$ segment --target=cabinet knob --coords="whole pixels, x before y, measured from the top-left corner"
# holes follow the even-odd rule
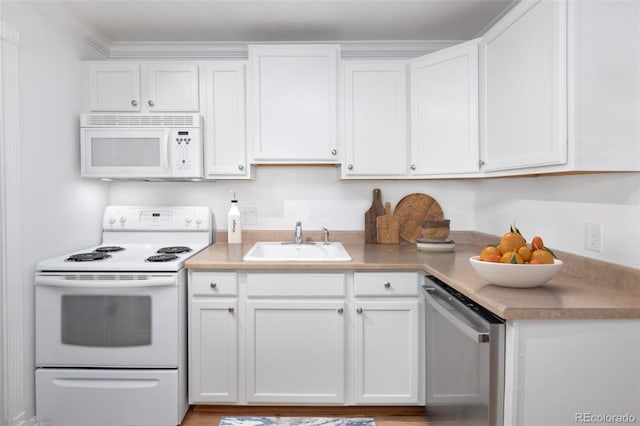
[[[212,289],[216,289],[217,287],[217,283],[213,282],[212,283],[211,281],[210,286]]]
[[[413,163],[410,167],[411,170],[416,170],[416,165],[414,164]]]
[[[244,170],[244,166],[243,164],[239,164],[238,167],[239,170]]]
[[[385,288],[389,289],[391,287],[391,283],[390,282],[386,282],[384,285]]]
[[[149,106],[153,107],[155,105],[153,100],[149,100],[148,103]]]
[[[360,307],[358,307],[356,311],[358,314],[362,314],[363,313],[363,309]]]
[[[338,308],[337,311],[337,313],[342,314],[344,311],[344,309],[342,308]]]
[[[337,150],[336,149],[332,149],[331,153],[332,155],[336,155],[337,154]]]
[[[131,103],[132,107],[133,105],[134,107],[138,105],[138,101],[136,100],[132,100]]]
[[[483,166],[485,165],[485,161],[481,160],[479,160],[479,166]]]
[[[233,307],[229,307],[228,310],[229,313],[233,313],[235,312],[235,308]]]
[[[352,164],[348,164],[347,169],[349,170],[353,170],[353,166]]]

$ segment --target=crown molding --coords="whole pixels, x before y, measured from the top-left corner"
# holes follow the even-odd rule
[[[105,57],[109,58],[112,41],[99,31],[80,22],[74,18],[55,2],[30,2],[42,12],[68,29],[83,41]]]
[[[108,57],[113,59],[136,58],[188,58],[237,59],[246,59],[248,55],[248,44],[339,44],[341,48],[341,58],[346,59],[371,58],[387,58],[391,59],[412,58],[438,50],[463,42],[458,40],[434,41],[308,41],[254,42],[116,42],[111,42]]]

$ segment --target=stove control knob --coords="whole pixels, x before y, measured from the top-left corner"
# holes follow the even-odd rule
[[[196,224],[199,225],[201,225],[203,221],[203,219],[199,217],[196,220]]]
[[[192,218],[190,217],[186,217],[185,219],[185,223],[186,225],[190,225],[192,221]]]
[[[121,224],[125,225],[123,224],[125,223],[127,219],[126,216],[120,216],[119,220]]]
[[[116,221],[116,218],[113,216],[111,216],[108,220],[109,224],[113,225]]]

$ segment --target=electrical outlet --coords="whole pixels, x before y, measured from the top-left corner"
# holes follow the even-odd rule
[[[597,252],[601,252],[602,247],[601,236],[601,224],[597,223],[585,223],[585,249]]]
[[[240,209],[241,211],[241,223],[244,225],[257,225],[257,208],[255,207],[244,207]]]

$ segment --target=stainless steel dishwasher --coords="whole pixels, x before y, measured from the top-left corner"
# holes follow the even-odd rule
[[[450,421],[457,425],[490,426],[503,426],[504,392],[504,359],[505,331],[504,320],[496,316],[435,277],[427,275],[423,287],[425,300],[426,342],[426,400],[427,414],[430,420],[441,421]]]

